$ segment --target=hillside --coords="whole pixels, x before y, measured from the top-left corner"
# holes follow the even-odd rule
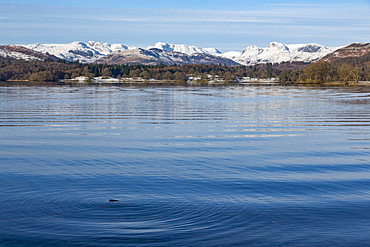
[[[360,81],[370,81],[370,43],[354,43],[341,48],[325,56],[317,62],[316,62],[305,67],[303,71],[287,71],[279,76],[281,81],[289,83],[342,83],[340,84],[356,83]]]
[[[2,45],[4,46],[0,46],[0,56],[3,57],[7,58],[7,57],[19,59],[28,60],[37,60],[42,61],[48,59],[56,59],[56,57],[47,53],[44,53],[33,50],[22,46],[14,45]]]
[[[335,64],[340,64],[347,63],[353,66],[361,66],[370,65],[370,43],[354,43],[339,49],[327,55],[320,60],[320,61],[325,62],[329,62]]]
[[[354,43],[347,46],[338,49],[322,58],[321,61],[326,61],[330,62],[338,59],[345,58],[352,58],[361,57],[367,55],[370,51],[370,43]]]
[[[210,54],[202,53],[197,53],[189,54],[155,48],[152,48],[148,50],[140,48],[138,48],[109,54],[96,60],[96,63],[101,64],[120,64],[155,65],[162,64],[169,65],[178,64],[176,65],[199,64],[225,64],[230,66],[239,64],[229,59],[216,56]]]

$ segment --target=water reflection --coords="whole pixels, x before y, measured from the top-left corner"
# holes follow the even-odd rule
[[[367,106],[370,90],[366,88],[325,88],[265,86],[229,87],[158,87],[38,85],[34,86],[0,87],[0,186],[1,224],[0,243],[7,245],[60,246],[64,244],[92,246],[102,245],[153,246],[308,245],[350,245],[368,242],[369,220],[368,204],[370,199],[369,164],[370,150],[369,111]]]

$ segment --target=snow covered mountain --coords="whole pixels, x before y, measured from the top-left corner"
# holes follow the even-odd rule
[[[120,44],[111,44],[99,42],[90,41],[86,43],[80,42],[73,42],[69,44],[34,44],[24,45],[24,47],[40,52],[47,54],[51,54],[59,58],[68,60],[69,61],[79,61],[85,63],[93,63],[101,57],[114,52],[137,48],[129,46]]]
[[[186,64],[196,62],[204,61],[207,63],[218,63],[223,60],[227,64],[231,64],[229,60],[236,64],[247,65],[252,65],[262,63],[275,63],[299,61],[304,62],[313,62],[318,60],[337,49],[338,48],[330,48],[317,44],[293,44],[287,45],[276,42],[272,42],[265,48],[258,47],[253,45],[248,47],[242,51],[233,51],[222,53],[215,48],[203,48],[181,44],[171,44],[159,42],[144,49],[126,45],[120,44],[112,44],[90,41],[85,43],[81,42],[74,42],[67,44],[36,44],[22,45],[23,48],[28,50],[22,55],[21,53],[0,51],[0,56],[8,56],[23,59],[32,59],[30,49],[39,55],[33,59],[43,59],[40,54],[50,55],[70,61],[79,61],[85,63],[92,63],[106,61],[110,63],[114,60],[121,63],[127,63],[133,59],[134,53],[141,58],[136,61],[147,61],[155,59],[156,63],[171,64],[169,63]],[[119,55],[115,53],[136,50],[131,52],[124,53]],[[131,57],[131,60],[122,60],[126,56]],[[144,54],[149,57],[144,59]]]
[[[295,44],[287,45],[276,42],[272,42],[265,48],[258,47],[253,45],[248,47],[242,52],[227,52],[220,55],[220,56],[225,57],[231,59],[240,64],[245,65],[252,65],[262,63],[277,63],[298,61],[303,62],[313,62],[318,60],[337,49],[338,48],[329,48],[322,45],[316,44]]]
[[[201,53],[214,55],[221,54],[221,52],[215,48],[202,48],[194,46],[190,46],[183,44],[171,44],[160,42],[159,42],[152,46],[147,47],[148,50],[153,48],[162,49],[160,50],[179,52],[184,53],[188,55],[191,55],[197,53]]]
[[[96,60],[96,63],[105,64],[131,64],[154,65],[162,64],[171,65],[176,64],[180,65],[193,64],[218,64],[235,65],[239,64],[229,59],[204,53],[196,53],[188,54],[180,52],[165,50],[155,48],[147,49],[137,48],[135,49],[126,50],[118,52],[114,52],[107,55]]]

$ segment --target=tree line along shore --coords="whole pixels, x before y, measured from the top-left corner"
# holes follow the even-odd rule
[[[107,78],[112,77],[119,79],[124,78],[140,78],[143,80],[153,80],[185,82],[192,78],[200,82],[205,82],[216,79],[228,83],[233,83],[240,82],[240,78],[256,78],[261,79],[276,78],[276,82],[287,84],[305,83],[310,84],[337,83],[355,83],[359,81],[370,81],[370,55],[365,57],[357,58],[340,59],[333,62],[320,61],[315,63],[309,64],[301,62],[289,62],[278,64],[267,63],[250,66],[244,66],[240,65],[236,66],[195,64],[191,65],[124,65],[86,64],[58,59],[50,59],[43,61],[30,61],[11,58],[0,58],[0,81],[56,81],[76,78],[82,76],[91,79],[95,77]]]

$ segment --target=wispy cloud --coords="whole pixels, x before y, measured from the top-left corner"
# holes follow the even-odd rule
[[[344,8],[340,5],[336,6],[325,3],[301,4],[290,3],[276,4],[265,4],[265,9],[242,8],[233,10],[195,9],[184,9],[122,8],[96,8],[40,6],[13,4],[3,4],[0,10],[0,32],[6,37],[18,39],[21,35],[27,35],[35,42],[44,42],[40,39],[53,40],[58,43],[62,40],[100,40],[104,37],[106,42],[130,42],[135,45],[146,42],[150,44],[154,41],[163,40],[168,42],[195,43],[203,43],[216,42],[224,44],[232,40],[238,44],[245,40],[252,41],[265,40],[265,44],[273,40],[283,41],[289,38],[289,43],[296,42],[306,42],[306,38],[310,36],[310,42],[328,41],[332,36],[332,43],[353,39],[370,39],[367,33],[370,28],[370,17],[368,13],[369,8],[356,4]]]
[[[316,6],[314,10],[309,11],[305,8],[297,8],[291,9],[281,8],[262,11],[233,11],[211,10],[185,10],[163,9],[159,10],[147,9],[98,9],[92,8],[88,9],[64,7],[42,7],[43,9],[33,6],[14,6],[3,9],[0,13],[3,17],[1,19],[9,18],[14,15],[19,19],[30,20],[28,19],[37,20],[38,19],[43,20],[46,18],[52,21],[61,18],[79,20],[90,20],[120,22],[171,22],[214,22],[218,23],[222,22],[227,23],[286,23],[304,20],[308,22],[311,20],[362,20],[370,19],[366,9],[353,7],[344,9],[337,7],[333,9],[319,8],[316,3],[309,6]],[[280,6],[288,5],[291,6],[307,6],[300,4],[274,4]]]
[[[198,10],[156,10],[156,11],[145,9],[112,11],[82,14],[78,13],[69,15],[69,18],[88,18],[97,20],[112,21],[137,21],[144,22],[148,21],[165,22],[169,21],[184,22],[240,22],[279,23],[284,23],[289,22],[293,19],[299,20],[303,18],[307,19],[336,20],[350,19],[357,20],[370,19],[370,15],[367,15],[367,11],[362,9],[353,8],[351,9],[333,9],[329,10],[321,9],[315,9],[315,11],[308,11],[305,9],[283,10],[267,11],[220,11]]]

